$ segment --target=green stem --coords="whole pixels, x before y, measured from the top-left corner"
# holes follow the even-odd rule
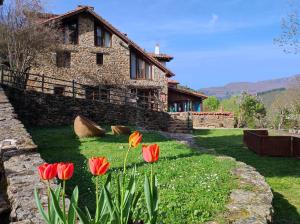
[[[152,175],[154,175],[153,170],[153,163],[151,163],[151,178],[150,176],[151,180],[150,179],[151,183],[150,185],[151,189],[151,194],[153,198],[153,191],[154,185],[153,180],[154,176]]]
[[[51,217],[50,214],[50,205],[51,207],[50,202],[50,183],[48,179],[47,183],[48,181],[47,197],[48,195],[48,213],[49,219],[51,222],[50,217]]]
[[[62,194],[63,198],[63,213],[66,219],[67,216],[66,214],[65,201],[65,194],[66,182],[67,181],[63,180],[63,194],[62,192],[63,196]]]
[[[120,210],[121,212],[120,217],[121,215],[120,219],[121,217],[121,223],[123,223],[123,212],[125,192],[125,185],[126,169],[126,165],[128,157],[129,152],[131,148],[131,146],[129,146],[125,156],[123,170],[122,182],[121,197],[121,206]]]
[[[98,210],[99,198],[99,176],[97,176],[96,179],[96,212]]]

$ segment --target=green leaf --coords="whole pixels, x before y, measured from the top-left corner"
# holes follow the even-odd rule
[[[153,216],[152,202],[152,198],[150,186],[149,179],[146,175],[145,178],[144,185],[144,189],[146,204],[148,212],[149,218]]]
[[[79,195],[78,187],[76,186],[73,191],[70,202],[68,213],[68,224],[75,224],[76,222],[76,213],[73,205],[77,206],[78,202],[78,193]]]
[[[56,212],[54,206],[53,199],[54,198],[50,197],[51,202],[49,203],[51,204],[50,209],[51,213],[50,215],[50,219],[52,223],[58,223],[59,218]],[[55,190],[55,194],[57,201],[60,201],[60,197],[61,187],[60,184]]]
[[[55,194],[51,188],[50,190],[51,196],[53,200],[54,208],[56,212],[56,213],[61,221],[65,224],[67,223],[66,220],[66,219],[59,205],[59,203],[57,199]]]
[[[103,188],[105,189],[103,189],[105,197],[106,203],[107,204],[111,219],[112,220],[117,220],[118,222],[119,218],[118,212],[117,214],[115,211],[115,207],[112,200],[111,196],[106,187]]]
[[[38,193],[37,189],[35,187],[34,194],[34,195],[37,206],[38,209],[41,214],[46,222],[50,224],[49,218],[45,211],[44,212],[44,208],[42,207],[40,199]]]
[[[91,224],[90,220],[88,218],[79,207],[74,205],[73,203],[72,206],[75,210],[78,216],[81,223],[82,224]]]
[[[87,215],[88,220],[91,222],[92,218],[90,213],[88,207],[85,206],[85,210]]]

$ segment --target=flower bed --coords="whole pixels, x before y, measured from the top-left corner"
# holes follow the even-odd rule
[[[158,220],[167,223],[199,223],[216,219],[223,212],[231,190],[235,187],[235,181],[229,171],[234,167],[234,163],[229,161],[220,161],[211,155],[205,155],[194,151],[186,146],[165,138],[154,132],[143,133],[143,144],[150,144],[157,143],[160,147],[160,155],[159,162],[154,164],[154,170],[156,171],[159,182],[159,194],[160,198],[159,207],[159,215]],[[74,174],[67,186],[67,194],[71,194],[74,187],[78,185],[80,190],[79,201],[80,206],[87,205],[92,212],[95,210],[95,196],[94,192],[95,186],[95,181],[90,172],[88,166],[87,159],[96,156],[105,156],[111,164],[111,168],[108,172],[112,174],[113,181],[123,168],[123,159],[126,153],[126,149],[128,137],[124,136],[114,136],[110,134],[103,138],[89,138],[80,140],[75,137],[71,127],[64,127],[62,128],[37,128],[31,130],[32,136],[39,147],[39,151],[44,159],[49,163],[73,161],[75,166]],[[142,160],[141,146],[129,153],[127,167],[129,174],[133,168],[133,164],[137,164],[137,186],[143,188],[144,174],[149,174],[149,166]],[[137,207],[142,208],[141,213],[144,220],[147,212],[140,203]],[[112,183],[112,189],[116,189],[116,183]],[[144,202],[143,197],[141,202]]]

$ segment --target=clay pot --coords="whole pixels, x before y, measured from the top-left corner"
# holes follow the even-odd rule
[[[74,122],[74,129],[75,133],[79,138],[90,137],[100,137],[105,135],[105,130],[99,126],[94,122],[82,116],[77,116]]]
[[[115,135],[130,135],[131,133],[131,131],[129,127],[125,126],[115,125],[117,126],[111,126],[112,133]]]

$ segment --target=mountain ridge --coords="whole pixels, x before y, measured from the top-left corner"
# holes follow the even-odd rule
[[[203,88],[199,90],[209,96],[215,96],[219,98],[227,98],[233,95],[237,95],[240,94],[245,91],[249,93],[250,94],[255,94],[271,90],[285,88],[285,89],[289,88],[293,85],[294,85],[296,81],[300,81],[300,74],[297,74],[292,76],[275,79],[266,80],[254,82],[232,82],[227,84],[223,86]]]

